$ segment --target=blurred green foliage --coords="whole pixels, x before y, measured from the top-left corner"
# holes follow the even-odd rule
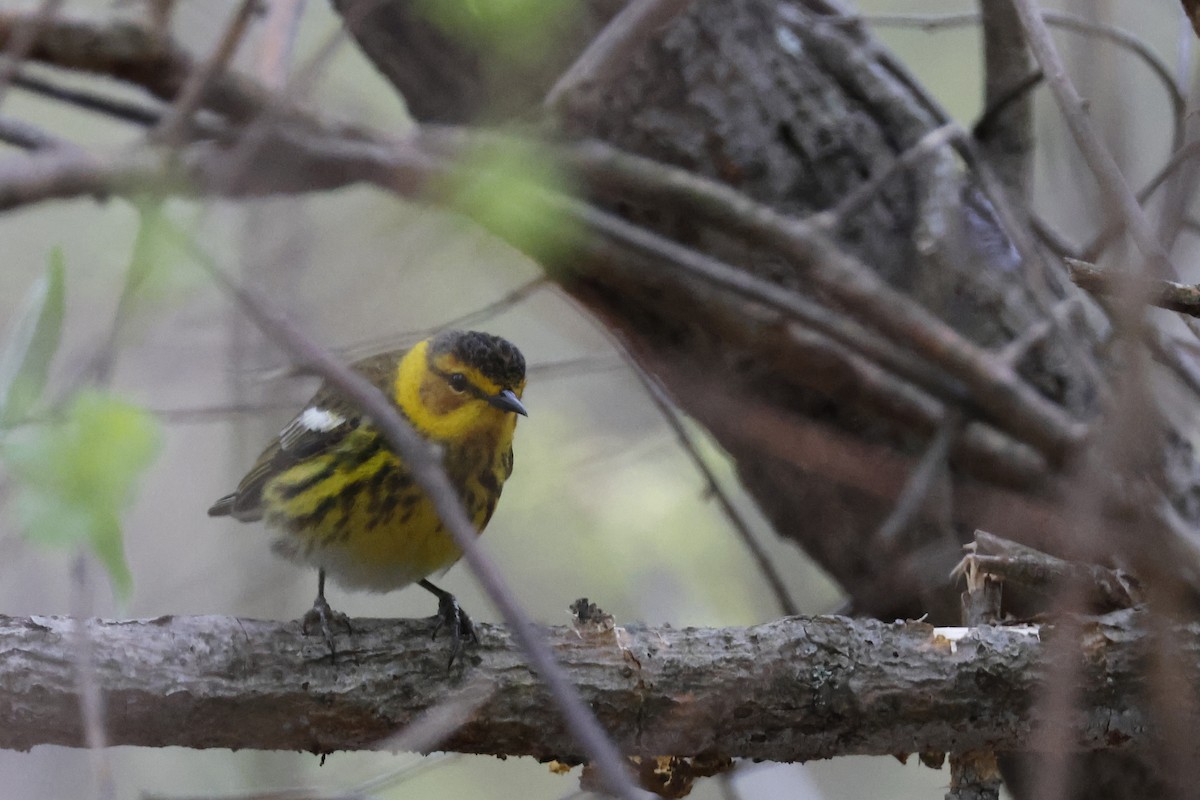
[[[133,500],[135,486],[160,450],[161,436],[157,422],[143,410],[106,393],[89,389],[78,393],[60,418],[22,426],[9,432],[0,446],[0,456],[18,484],[12,505],[28,539],[42,544],[68,547],[88,545],[108,571],[119,597],[128,597],[133,582],[124,554],[121,518]]]
[[[49,364],[60,343],[65,301],[64,272],[64,257],[60,247],[51,250],[49,267],[28,292],[23,306],[17,313],[0,352],[0,430],[7,428],[27,417],[41,397],[49,374]]]
[[[543,0],[472,0],[460,3],[448,3],[441,0],[419,0],[418,9],[423,16],[451,37],[471,44],[474,48],[503,61],[520,66],[536,64],[546,55],[547,49],[555,44],[546,33],[564,27],[579,11],[572,3],[560,2],[547,3]]]
[[[34,283],[0,355],[0,460],[17,483],[12,506],[28,540],[48,545],[68,547],[89,546],[106,568],[119,596],[128,597],[133,581],[125,559],[120,518],[132,503],[134,486],[159,452],[161,438],[157,422],[145,412],[107,393],[90,389],[77,393],[62,412],[40,410],[51,364],[61,339],[65,302],[65,268],[62,250],[54,247],[47,272]]]
[[[178,294],[204,285],[203,272],[198,269],[182,269],[189,262],[188,253],[191,244],[180,232],[180,228],[171,221],[162,202],[158,200],[146,200],[138,203],[138,226],[123,289],[123,304],[134,300],[154,307],[175,298]]]
[[[453,175],[447,193],[453,207],[487,230],[524,252],[536,254],[550,265],[577,247],[581,231],[553,202],[553,194],[570,194],[570,177],[556,167],[549,159],[540,158],[531,144],[514,142],[490,146],[468,154]]]

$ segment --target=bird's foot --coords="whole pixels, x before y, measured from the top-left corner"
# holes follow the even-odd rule
[[[341,627],[347,635],[352,634],[353,630],[348,615],[333,610],[323,596],[318,596],[312,607],[301,619],[302,632],[307,636],[318,626],[329,649],[331,657],[336,660],[337,653],[333,631],[334,626]]]
[[[478,638],[472,622],[453,594],[446,592],[438,593],[439,605],[436,621],[431,637],[436,640],[439,632],[444,628],[448,629],[452,640],[451,654],[447,666],[448,670],[460,654],[465,644],[477,642]]]

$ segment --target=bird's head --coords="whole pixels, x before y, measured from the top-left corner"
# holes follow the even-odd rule
[[[455,440],[494,430],[513,430],[516,414],[527,415],[521,399],[525,384],[525,361],[519,349],[501,337],[474,331],[447,331],[419,343],[402,359],[396,375],[396,397],[400,407],[419,431],[430,438],[441,440]]]

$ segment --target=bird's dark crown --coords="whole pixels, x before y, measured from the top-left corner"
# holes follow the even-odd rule
[[[525,378],[525,361],[523,355],[514,345],[503,338],[482,332],[450,330],[440,333],[431,340],[428,354],[431,359],[443,354],[450,354],[465,364],[474,367],[484,376],[503,388],[513,388],[522,384]]]

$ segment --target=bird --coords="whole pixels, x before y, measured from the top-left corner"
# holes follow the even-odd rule
[[[426,579],[456,563],[463,554],[401,456],[391,448],[377,427],[326,381],[307,404],[268,445],[234,491],[218,499],[208,510],[209,517],[228,516],[243,522],[262,521],[276,534],[271,548],[286,559],[318,569],[318,591],[312,609],[302,618],[305,632],[319,624],[332,657],[337,658],[332,626],[337,622],[349,630],[349,619],[333,611],[325,598],[326,576],[347,589],[386,592],[416,583],[438,597],[439,607],[433,637],[446,626],[452,637],[451,666],[465,643],[475,640],[474,627],[454,596]],[[528,416],[521,399],[525,386],[525,359],[518,348],[501,337],[476,331],[449,330],[426,339],[405,351],[393,351],[365,358],[349,365],[379,388],[420,435],[439,449],[444,470],[479,533],[487,526],[513,467],[513,438],[517,416]]]

